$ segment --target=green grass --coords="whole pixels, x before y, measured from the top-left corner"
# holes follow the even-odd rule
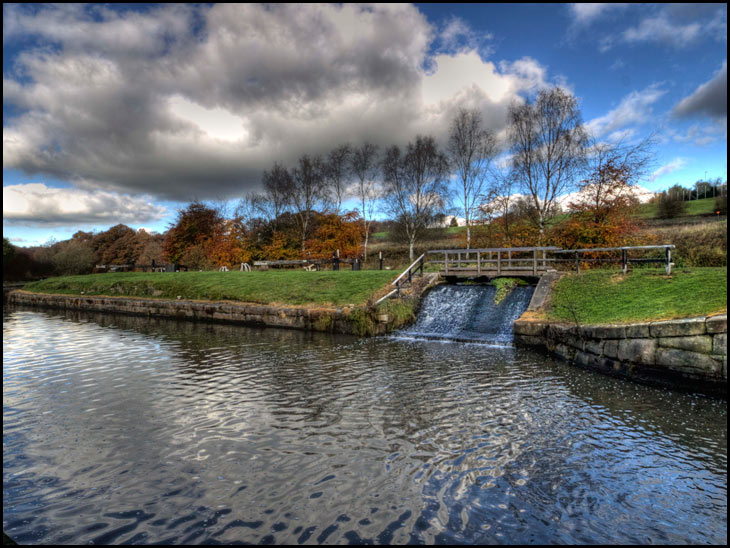
[[[361,305],[399,274],[392,271],[363,271],[315,272],[293,271],[241,272],[228,272],[131,273],[113,273],[58,277],[27,284],[24,289],[31,292],[79,295],[83,291],[85,295],[123,296],[168,299],[176,299],[178,295],[185,299],[218,301],[223,300],[268,304],[307,305]]]
[[[702,199],[689,201],[685,202],[686,208],[683,216],[713,215],[715,211],[715,198]],[[657,218],[657,203],[646,203],[639,206],[637,212],[637,216],[641,218],[648,219]]]
[[[527,285],[527,282],[518,278],[510,278],[507,277],[503,278],[496,278],[491,282],[496,288],[494,299],[494,303],[498,304],[508,295],[511,290],[519,285]]]
[[[663,270],[651,269],[636,270],[624,276],[620,272],[603,270],[588,271],[580,274],[566,275],[557,283],[552,296],[548,315],[549,319],[584,324],[596,324],[649,321],[706,315],[727,311],[727,268],[680,268],[674,270],[672,276],[667,277]]]

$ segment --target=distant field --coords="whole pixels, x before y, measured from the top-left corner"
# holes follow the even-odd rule
[[[568,322],[577,321],[582,324],[628,322],[634,322],[706,315],[727,311],[727,268],[677,268],[670,278],[664,275],[664,271],[657,269],[642,269],[623,275],[615,270],[598,270],[564,276],[555,286],[548,314],[550,319]]]
[[[242,272],[114,273],[57,277],[27,284],[24,289],[31,292],[80,295],[83,290],[85,295],[125,296],[150,298],[175,299],[179,296],[185,299],[218,301],[223,300],[268,304],[304,305],[308,304],[337,306],[364,303],[375,293],[382,289],[400,273],[391,271],[369,271],[309,272],[298,270],[292,271]]]
[[[685,202],[686,204],[686,208],[684,216],[708,215],[713,215],[715,210],[715,198],[706,198],[708,199],[703,199]],[[653,203],[646,203],[639,206],[637,216],[641,218],[650,219],[657,217],[657,204]]]

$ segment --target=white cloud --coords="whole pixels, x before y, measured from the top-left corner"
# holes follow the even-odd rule
[[[687,160],[685,158],[677,157],[670,162],[662,166],[652,173],[653,174],[649,177],[649,181],[654,181],[660,177],[681,169],[687,164]]]
[[[677,47],[682,47],[694,42],[701,36],[702,26],[698,23],[678,24],[671,22],[664,14],[656,17],[646,18],[636,27],[629,28],[623,33],[623,37],[628,43],[643,42],[656,42],[668,44]]]
[[[132,224],[160,220],[165,213],[165,209],[152,203],[150,199],[136,198],[105,191],[91,191],[68,188],[53,188],[41,183],[32,183],[3,186],[3,222],[8,224],[58,226],[81,224],[114,224],[119,223]]]
[[[575,3],[570,5],[570,10],[575,22],[579,24],[589,24],[603,15],[607,12],[624,8],[630,4],[624,3]]]
[[[596,118],[587,123],[588,128],[595,136],[600,137],[617,131],[634,124],[640,124],[648,120],[652,114],[652,105],[666,93],[655,84],[639,92],[635,91],[624,97],[618,106],[602,117]]]

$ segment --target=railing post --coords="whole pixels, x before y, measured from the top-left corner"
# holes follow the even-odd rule
[[[497,274],[501,274],[501,251],[497,251]]]
[[[626,274],[628,269],[627,249],[622,249],[622,270],[623,274]]]
[[[575,261],[576,273],[579,273],[579,260],[578,253],[576,250],[575,255]]]
[[[444,258],[445,264],[445,273],[448,274],[448,251],[444,251],[445,260]]]
[[[480,252],[477,252],[477,272],[479,276],[481,273],[480,254]]]
[[[508,250],[508,260],[507,269],[509,270],[513,267],[512,262],[512,251],[510,250]]]
[[[666,273],[667,275],[671,275],[671,265],[672,267],[671,258],[671,250],[670,246],[665,248],[666,254]]]
[[[535,249],[533,249],[533,275],[536,276],[537,274],[537,250]]]
[[[419,268],[420,276],[423,277],[424,263],[424,256],[426,255],[422,255],[420,259],[419,266]]]
[[[543,270],[547,271],[546,258],[546,250],[543,249],[542,252],[542,264]]]

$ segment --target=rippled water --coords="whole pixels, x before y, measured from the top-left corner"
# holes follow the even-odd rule
[[[725,543],[727,536],[727,402],[631,384],[566,366],[533,351],[486,345],[377,338],[368,340],[278,330],[185,323],[118,316],[46,313],[12,308],[3,321],[3,529],[20,543],[439,543]]]

